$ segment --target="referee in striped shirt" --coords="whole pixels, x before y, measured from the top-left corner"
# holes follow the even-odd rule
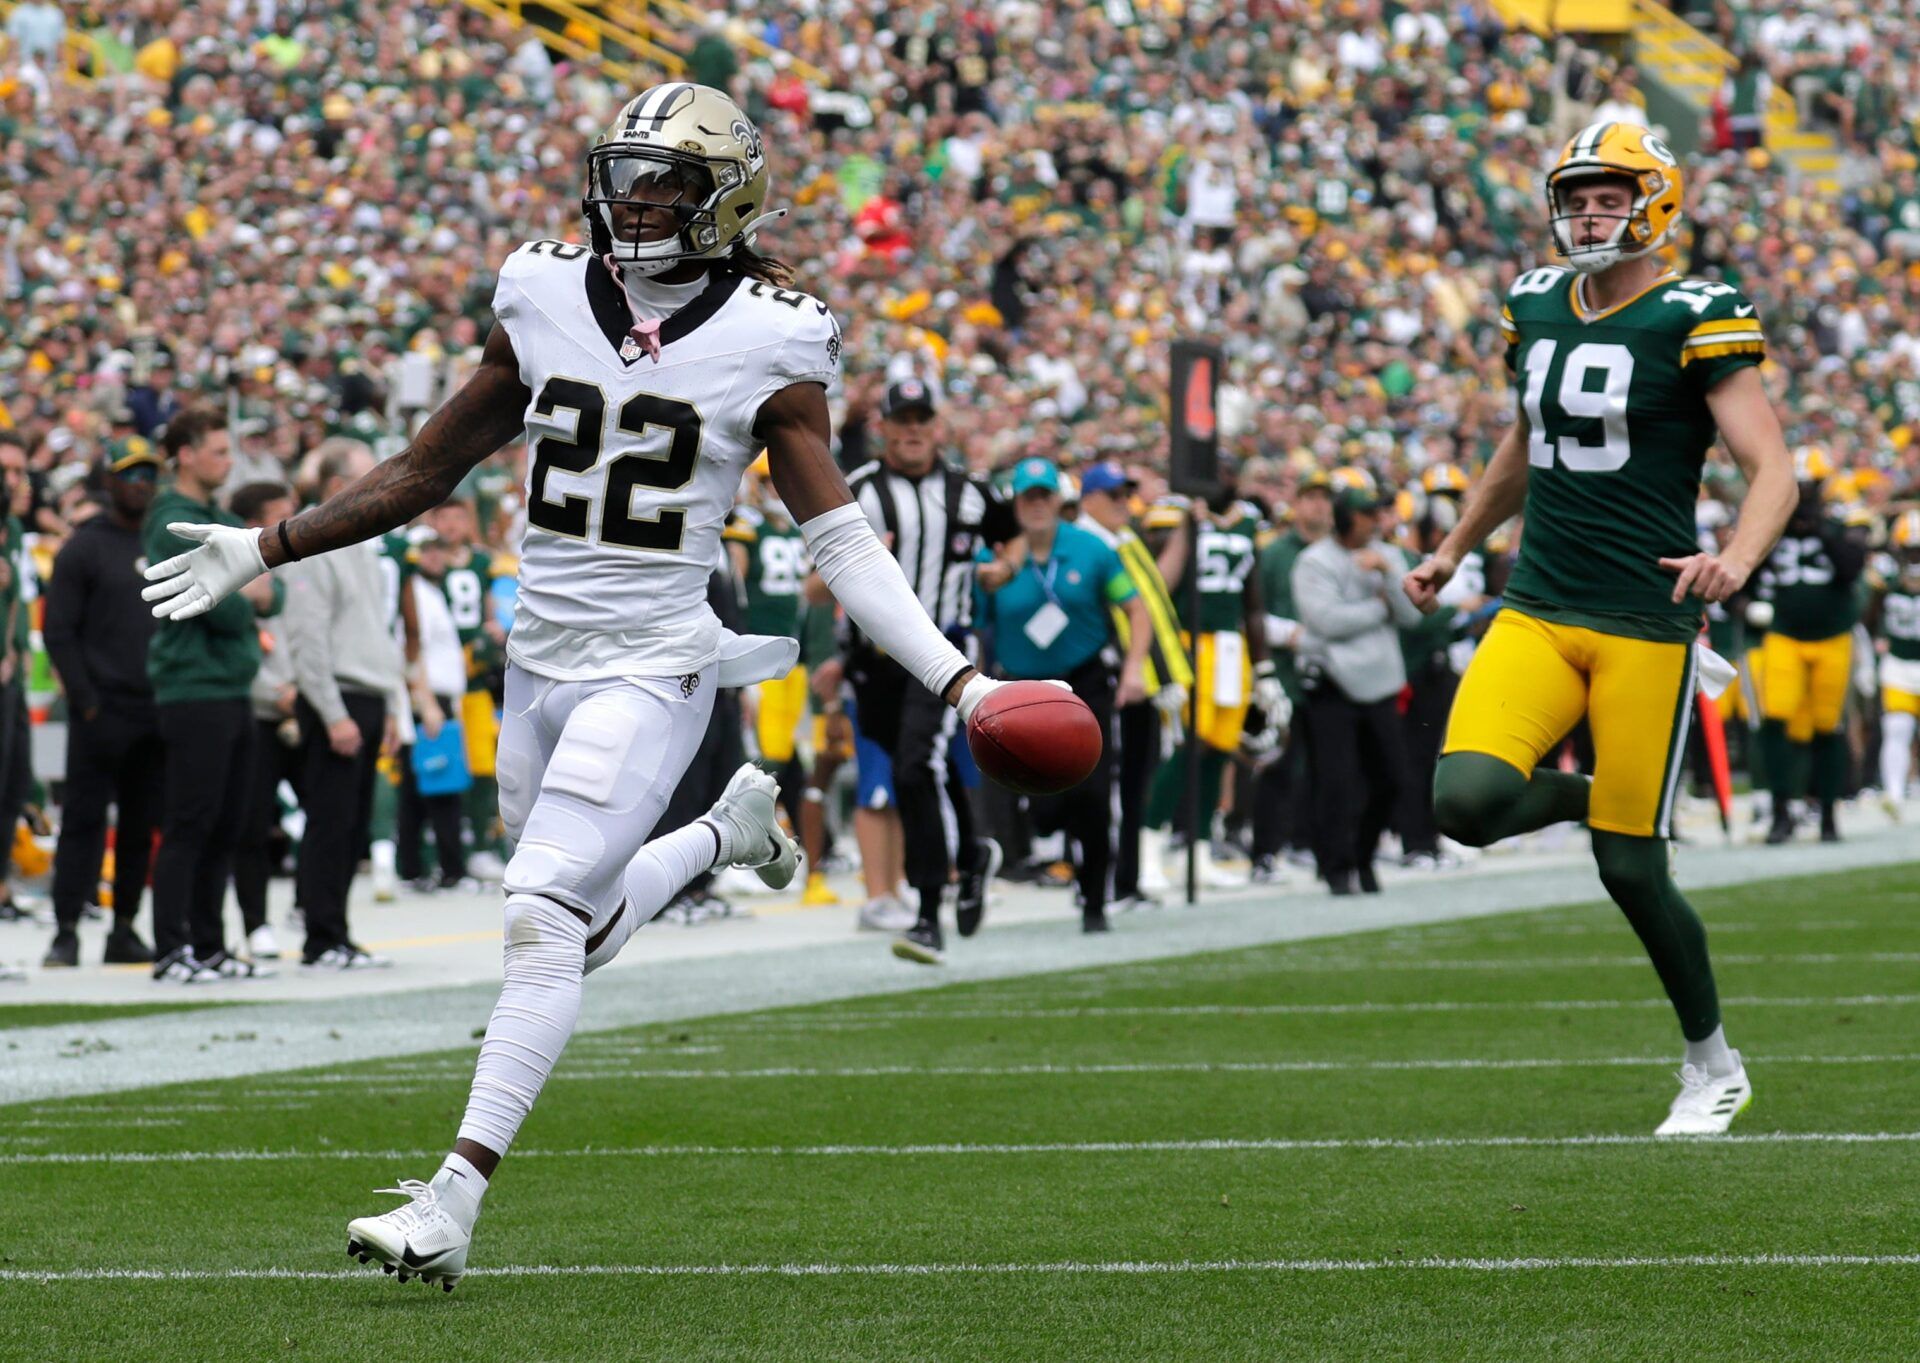
[[[907,880],[919,897],[918,922],[894,947],[895,955],[927,965],[942,961],[941,899],[956,869],[959,873],[955,899],[956,926],[963,937],[976,932],[1001,854],[992,840],[974,835],[968,800],[949,759],[958,714],[857,633],[847,651],[846,672],[854,687],[859,730],[889,753],[905,842]],[[881,458],[851,474],[848,484],[877,534],[890,549],[927,613],[965,653],[971,629],[975,556],[983,545],[996,549],[1018,533],[1011,509],[982,481],[963,472],[940,457],[945,430],[929,385],[910,377],[888,387],[881,408]]]
[[[1162,752],[1160,733],[1163,714],[1181,715],[1192,683],[1192,671],[1180,638],[1177,614],[1154,557],[1132,529],[1128,501],[1135,485],[1119,462],[1107,461],[1090,466],[1081,478],[1081,525],[1114,547],[1146,609],[1154,635],[1143,665],[1142,695],[1121,695],[1118,710],[1118,779],[1120,822],[1114,865],[1112,902],[1116,911],[1155,905],[1156,901],[1140,887],[1140,835],[1147,788]],[[1122,648],[1130,643],[1131,622],[1126,613],[1115,610],[1114,623]]]

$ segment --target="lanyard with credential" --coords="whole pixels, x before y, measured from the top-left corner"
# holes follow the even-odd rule
[[[1064,611],[1064,607],[1054,589],[1054,581],[1057,574],[1059,563],[1057,554],[1049,557],[1044,574],[1030,554],[1028,564],[1032,567],[1046,597],[1051,604]]]

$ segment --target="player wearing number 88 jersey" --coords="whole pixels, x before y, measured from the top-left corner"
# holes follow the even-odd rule
[[[1722,1133],[1752,1096],[1739,1055],[1726,1046],[1702,924],[1670,878],[1667,842],[1697,682],[1695,646],[1704,602],[1726,601],[1771,550],[1794,502],[1791,460],[1757,374],[1766,344],[1752,305],[1729,285],[1674,276],[1658,254],[1681,210],[1681,178],[1674,155],[1645,128],[1600,122],[1577,133],[1546,181],[1555,245],[1569,266],[1529,270],[1515,279],[1499,319],[1521,411],[1440,548],[1405,580],[1410,597],[1429,611],[1466,554],[1524,505],[1524,533],[1502,610],[1474,657],[1455,697],[1434,785],[1436,820],[1444,833],[1475,846],[1565,820],[1587,822],[1603,883],[1633,925],[1666,987],[1687,1044],[1681,1091],[1658,1135]],[[1694,518],[1703,460],[1721,435],[1750,483],[1733,539],[1716,554],[1698,551]],[[1582,717],[1590,724],[1596,758],[1592,777],[1540,767]]]

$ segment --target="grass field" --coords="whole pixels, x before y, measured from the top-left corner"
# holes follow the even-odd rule
[[[452,1296],[347,1264],[344,1221],[394,1204],[370,1190],[431,1173],[462,1110],[472,1051],[0,1109],[0,1359],[965,1360],[1882,1360],[1920,1357],[1920,1116],[1920,867],[1896,868],[1704,893],[1732,1041],[1746,1051],[1758,1096],[1731,1141],[1656,1143],[1649,1137],[1673,1093],[1678,1038],[1649,966],[1611,907],[1563,909],[578,1037],[495,1182],[466,1279]]]

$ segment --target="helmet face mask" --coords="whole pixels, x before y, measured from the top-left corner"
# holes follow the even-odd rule
[[[715,174],[702,158],[616,144],[598,148],[589,155],[589,192],[583,203],[588,213],[606,233],[614,261],[643,275],[655,274],[682,261],[702,256],[718,241],[714,210],[718,189]]]

